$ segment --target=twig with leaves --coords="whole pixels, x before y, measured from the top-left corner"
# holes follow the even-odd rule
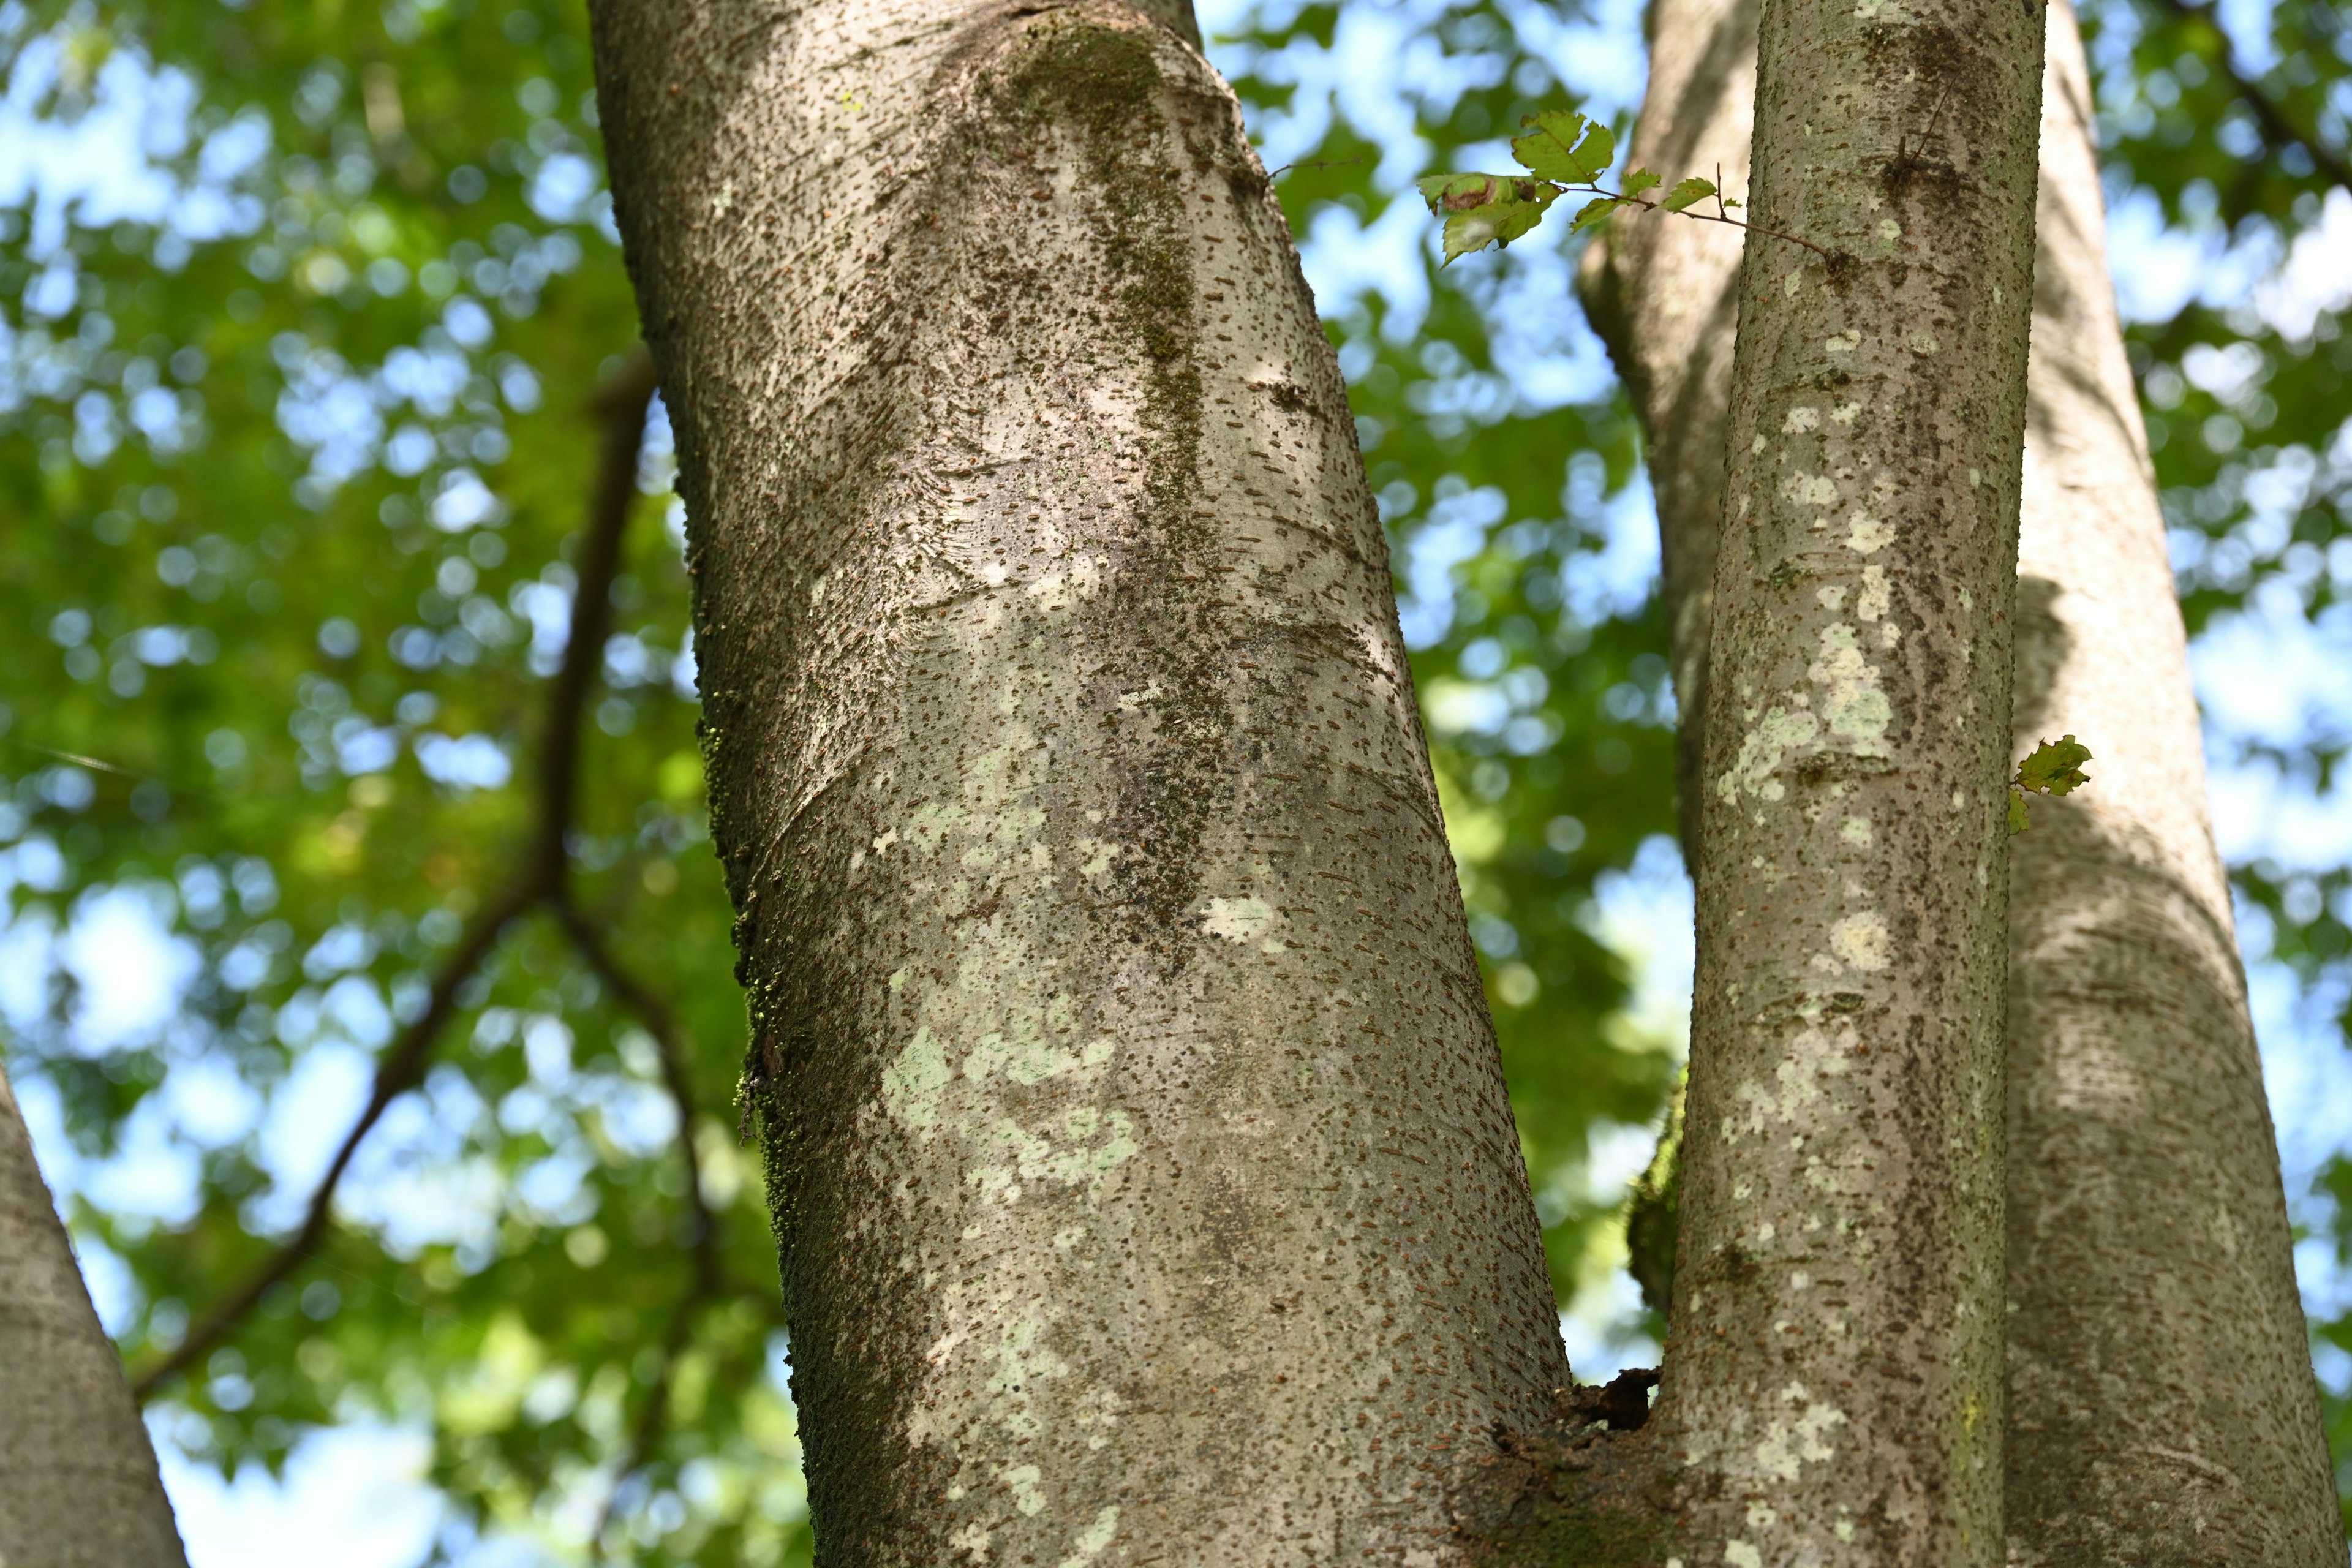
[[[1533,229],[1554,201],[1572,191],[1591,195],[1573,219],[1571,233],[1597,225],[1622,208],[1664,212],[1751,231],[1802,247],[1834,265],[1838,257],[1813,242],[1730,216],[1730,209],[1741,205],[1722,196],[1719,179],[1683,178],[1658,197],[1648,194],[1664,186],[1664,178],[1643,168],[1628,172],[1614,191],[1598,183],[1617,157],[1611,127],[1574,110],[1550,110],[1522,119],[1527,134],[1511,139],[1512,153],[1528,175],[1468,174],[1425,176],[1417,185],[1433,214],[1444,218],[1444,264],[1492,243],[1502,247]],[[1713,213],[1700,205],[1712,197]]]

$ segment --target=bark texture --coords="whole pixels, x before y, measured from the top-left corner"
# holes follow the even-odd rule
[[[2073,12],[2062,0],[2050,9],[2016,624],[2015,752],[2067,731],[2092,746],[2098,784],[2068,801],[2038,804],[2032,833],[2011,843],[2008,1215],[2008,1534],[2017,1563],[2333,1563],[2342,1552],[2277,1171],[2222,877],[2210,832],[2193,693],[2144,436],[2107,276],[2086,70]],[[1720,526],[1718,434],[1727,393],[1727,359],[1711,329],[1731,316],[1738,237],[1708,225],[1622,224],[1585,261],[1584,293],[1643,411],[1657,484],[1687,776],[1696,776],[1712,574]],[[1742,193],[1753,98],[1754,0],[1658,0],[1650,93],[1634,149],[1638,160],[1675,171],[1723,162],[1732,194]]]
[[[2087,71],[2069,8],[2052,5],[2017,614],[2016,751],[2070,731],[2093,750],[2095,784],[2064,802],[2042,805],[2011,851],[2009,1093],[2009,1507],[2012,1561],[2026,1568],[2095,1563],[2339,1566],[2346,1556],[2292,1255],[2275,1144],[2247,1007],[2225,876],[2210,834],[2199,721],[2160,513],[2107,271]]]
[[[1728,414],[1724,536],[1715,574],[1696,881],[1698,958],[1675,1298],[1655,1443],[1686,1467],[1685,1544],[1696,1563],[1989,1565],[2001,1561],[2001,1061],[2012,595],[2032,255],[2042,23],[2008,0],[1929,0],[1915,5],[1777,0],[1761,16],[1750,201],[1754,220],[1836,254],[1751,235],[1743,257]]]
[[[1383,544],[1335,363],[1232,98],[1192,47],[1190,16],[1099,5],[602,0],[593,12],[601,93],[628,254],[677,431],[688,509],[716,841],[729,870],[755,1036],[745,1088],[766,1137],[821,1561],[856,1564],[1433,1563],[1452,1554],[1447,1492],[1466,1448],[1545,1424],[1566,1373],[1534,1215],[1420,733]]]
[[[0,1074],[0,1563],[14,1568],[184,1568],[184,1555],[149,1439],[129,1391],[118,1355],[98,1321],[4,1072]]]

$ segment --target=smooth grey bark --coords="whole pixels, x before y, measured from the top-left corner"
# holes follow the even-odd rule
[[[600,0],[593,13],[602,106],[627,252],[680,446],[717,844],[729,870],[755,1036],[744,1089],[765,1133],[821,1560],[835,1563],[1437,1563],[1455,1554],[1448,1493],[1470,1450],[1550,1420],[1566,1373],[1533,1210],[1419,728],[1382,542],[1338,374],[1267,181],[1181,9],[834,0],[782,11],[747,0]]]
[[[2011,844],[2008,1123],[2008,1532],[2017,1563],[2335,1563],[2342,1550],[2268,1118],[2207,810],[2195,706],[2144,436],[2107,278],[2086,68],[2071,8],[2051,9],[2042,132],[2035,296],[2021,511],[2014,752],[2066,731],[2091,745],[2096,783],[2071,800],[2037,805],[2032,832]],[[1711,580],[1718,534],[1726,359],[1716,333],[1731,313],[1738,237],[1708,225],[1622,225],[1586,258],[1584,292],[1644,416],[1658,486],[1687,777],[1696,774]],[[1726,166],[1727,188],[1742,195],[1753,97],[1755,0],[1656,0],[1651,87],[1634,151],[1658,168]]]
[[[2095,784],[2063,803],[2042,808],[2011,850],[2008,1228],[2011,1542],[2020,1568],[2228,1563],[2341,1568],[2346,1552],[2297,1285],[2275,1144],[2244,992],[2226,879],[2210,833],[2199,718],[2141,417],[2108,279],[2087,70],[2068,6],[2053,5],[2019,587],[2016,750],[2071,731],[2093,750]]]
[[[0,1563],[8,1568],[184,1568],[184,1556],[146,1431],[131,1395],[117,1352],[99,1323],[4,1070],[0,1072]]]
[[[1760,18],[1750,201],[1751,220],[1835,253],[1748,235],[1727,411],[1723,542],[1715,566],[1696,879],[1698,953],[1675,1299],[1654,1443],[1684,1469],[1685,1558],[1696,1563],[1985,1565],[2001,1561],[2001,1072],[2012,595],[2032,255],[2042,22],[2009,0],[1775,0]]]

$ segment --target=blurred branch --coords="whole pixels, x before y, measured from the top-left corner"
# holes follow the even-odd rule
[[[2280,102],[2238,64],[2234,45],[2209,5],[2190,4],[2190,0],[2158,0],[2181,20],[2201,23],[2219,45],[2220,68],[2259,121],[2265,140],[2275,149],[2284,144],[2301,145],[2318,169],[2337,185],[2352,191],[2352,164],[2341,152],[2328,148],[2315,132],[2295,123]]]
[[[580,552],[569,635],[562,664],[548,687],[533,835],[509,884],[478,912],[435,976],[424,1011],[402,1031],[379,1064],[367,1103],[310,1197],[301,1226],[240,1284],[197,1318],[177,1347],[132,1378],[133,1394],[142,1401],[225,1339],[269,1289],[294,1273],[325,1239],[336,1192],[362,1142],[394,1100],[421,1082],[437,1036],[457,1006],[457,994],[487,958],[508,923],[547,900],[565,909],[566,841],[576,802],[581,730],[584,706],[601,668],[623,536],[635,488],[636,466],[656,377],[643,344],[597,390],[590,404],[604,430]]]
[[[677,1364],[687,1348],[695,1315],[725,1290],[716,1244],[716,1223],[702,1192],[700,1155],[695,1142],[696,1107],[685,1068],[685,1042],[669,1007],[616,963],[598,929],[566,899],[559,902],[559,918],[591,967],[647,1029],[656,1041],[661,1073],[677,1113],[691,1225],[689,1244],[694,1277],[687,1296],[678,1304],[663,1348],[661,1361],[589,1539],[599,1562],[605,1560],[604,1541],[626,1483],[644,1466],[666,1420]]]
[[[686,1169],[688,1204],[692,1215],[689,1248],[694,1258],[697,1289],[715,1289],[719,1281],[715,1220],[703,1195],[700,1156],[693,1137],[697,1110],[686,1071],[685,1040],[673,1015],[664,1002],[616,963],[601,932],[564,897],[557,902],[558,917],[592,969],[645,1026],[656,1042],[660,1071],[678,1120],[680,1150]]]

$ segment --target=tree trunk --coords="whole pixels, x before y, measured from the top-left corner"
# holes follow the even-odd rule
[[[2032,1568],[2094,1563],[2342,1567],[2346,1552],[2296,1282],[2275,1143],[2245,996],[2227,884],[2210,828],[2200,727],[2161,517],[2108,277],[2087,73],[2068,6],[2053,5],[2052,71],[2045,99],[2033,352],[2017,610],[2017,749],[2072,731],[2094,752],[2095,784],[2044,809],[2012,853],[2009,1058],[2010,1507],[2016,1561]]]
[[[1421,1563],[1448,1552],[1447,1489],[1468,1449],[1547,1423],[1566,1373],[1533,1210],[1419,729],[1384,550],[1339,376],[1268,184],[1182,10],[1079,4],[943,7],[835,0],[782,12],[745,0],[601,0],[594,12],[601,101],[630,261],[674,421],[689,515],[715,837],[729,871],[754,1031],[744,1090],[766,1138],[821,1558],[836,1563]]]
[[[2106,272],[2086,72],[2071,8],[2051,7],[2022,503],[2014,751],[2073,731],[2093,749],[2097,782],[2085,793],[2036,808],[2033,830],[2011,844],[2009,998],[2008,1534],[2018,1563],[2336,1563],[2342,1546],[2295,1289],[2275,1155],[2206,806],[2199,737],[2161,524]],[[1587,255],[1585,294],[1643,412],[1655,468],[1687,777],[1696,777],[1722,471],[1716,439],[1727,397],[1717,325],[1730,314],[1738,237],[1709,225],[1624,224]],[[1743,193],[1753,94],[1754,0],[1655,0],[1652,79],[1636,152],[1661,169],[1725,167],[1727,189]]]
[[[1729,226],[1694,221],[1657,219],[1614,223],[1588,244],[1579,272],[1580,291],[1640,415],[1661,531],[1662,570],[1677,710],[1677,802],[1686,863],[1696,864],[1703,787],[1701,763],[1715,574],[1724,511],[1724,431],[1737,332],[1742,233]],[[1648,22],[1651,64],[1646,95],[1625,165],[1715,176],[1727,198],[1746,200],[1755,95],[1757,26],[1761,0],[1650,0]]]
[[[1778,0],[1761,17],[1751,196],[1753,221],[1833,253],[1750,232],[1740,269],[1696,867],[1698,958],[1675,1300],[1655,1444],[1686,1468],[1684,1543],[1697,1562],[1989,1565],[2001,1560],[2001,1064],[2012,595],[2030,301],[2042,24],[2009,0],[1901,5]]]
[[[129,1391],[118,1355],[99,1322],[32,1151],[30,1140],[4,1072],[0,1074],[0,1563],[24,1568],[184,1568],[185,1560],[148,1436]]]

